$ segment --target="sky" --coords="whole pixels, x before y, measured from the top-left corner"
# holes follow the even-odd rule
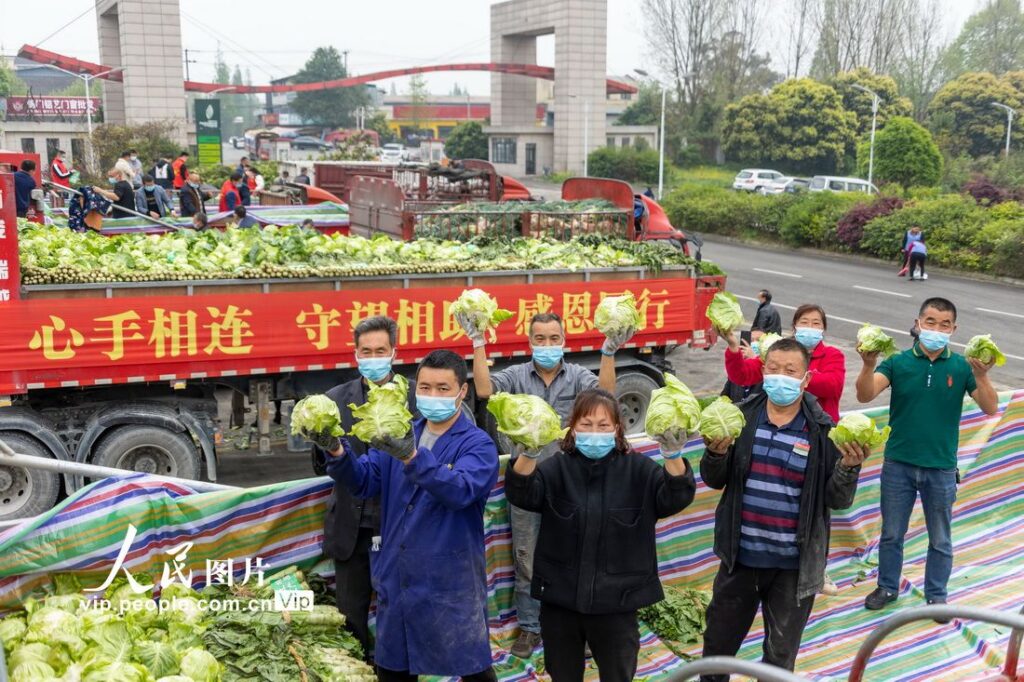
[[[229,65],[249,69],[254,85],[297,72],[315,47],[328,44],[347,51],[350,71],[355,74],[419,65],[489,60],[489,7],[495,0],[302,0],[292,3],[275,0],[246,0],[242,2],[180,0],[183,43],[196,63],[189,65],[192,80],[213,81],[215,54],[219,44]],[[91,61],[98,61],[94,0],[0,0],[0,52],[11,56],[25,43]],[[608,0],[608,39],[607,54],[609,75],[625,75],[638,68],[655,73],[655,59],[645,45],[640,0]],[[457,83],[475,95],[488,95],[490,80],[486,73],[426,74],[432,93],[446,94]],[[947,29],[952,36],[982,0],[945,0]],[[781,59],[787,29],[780,17],[771,15],[783,0],[759,0],[765,4],[774,29],[766,33],[777,38],[778,44],[763,47]],[[553,39],[547,38],[538,43],[538,63],[553,66]],[[398,92],[406,92],[407,78],[393,79]],[[387,90],[392,81],[377,83]]]

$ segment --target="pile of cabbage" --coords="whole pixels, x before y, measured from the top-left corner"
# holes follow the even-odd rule
[[[506,435],[514,443],[532,451],[538,450],[549,444],[565,437],[568,429],[561,426],[561,420],[550,404],[538,396],[497,392],[488,399],[487,409],[496,418],[498,431]]]

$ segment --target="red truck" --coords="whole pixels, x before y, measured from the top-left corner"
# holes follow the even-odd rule
[[[530,352],[524,330],[533,313],[548,310],[561,314],[566,322],[568,359],[597,368],[601,335],[592,328],[593,310],[603,296],[633,292],[644,320],[643,327],[618,355],[618,392],[633,431],[641,430],[651,390],[659,385],[669,351],[679,344],[708,348],[715,339],[704,312],[712,296],[724,287],[724,276],[701,276],[694,266],[671,266],[656,274],[643,267],[475,272],[342,278],[210,280],[22,286],[18,272],[18,238],[13,210],[13,176],[2,173],[0,183],[0,373],[0,435],[14,450],[27,454],[191,478],[217,479],[217,439],[230,420],[241,425],[243,398],[256,408],[260,451],[268,453],[272,402],[324,391],[356,375],[350,330],[361,318],[386,313],[398,321],[400,332],[397,356],[398,370],[408,374],[431,349],[452,348],[471,358],[471,348],[448,309],[465,287],[482,287],[516,315],[498,330],[498,343],[487,346],[496,367],[523,361]],[[84,484],[80,477],[5,466],[0,460],[0,520],[36,514],[50,507],[61,494]]]

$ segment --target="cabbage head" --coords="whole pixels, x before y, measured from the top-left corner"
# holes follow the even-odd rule
[[[360,406],[349,404],[355,422],[352,428],[352,435],[365,443],[381,440],[386,437],[401,438],[406,435],[411,427],[413,417],[408,408],[408,381],[403,375],[395,374],[391,382],[381,385],[371,384],[367,396],[367,402]]]
[[[857,331],[857,351],[867,353],[879,352],[885,357],[889,357],[898,351],[897,347],[893,339],[883,332],[881,328],[875,325],[865,324]]]
[[[742,326],[744,322],[741,308],[735,295],[726,291],[722,291],[715,294],[706,311],[706,315],[714,328],[722,335],[728,334]]]
[[[992,340],[990,334],[986,334],[974,336],[970,339],[965,349],[964,354],[967,358],[974,358],[985,364],[993,363],[997,366],[1003,366],[1006,361],[1006,357]]]
[[[46,682],[57,679],[55,670],[48,664],[44,662],[36,660],[30,660],[13,668],[13,671],[10,676],[10,682]]]
[[[537,450],[564,437],[569,429],[561,427],[561,420],[551,405],[538,396],[497,392],[488,399],[487,409],[496,418],[498,431],[506,435],[514,442],[531,450]]]
[[[648,434],[654,436],[674,431],[697,432],[700,423],[701,410],[697,399],[686,385],[670,373],[665,373],[663,377],[666,385],[653,391],[646,415],[645,429]]]
[[[496,300],[486,292],[480,289],[467,289],[451,305],[449,309],[453,316],[459,314],[468,316],[472,324],[479,333],[487,332],[492,343],[496,338],[495,328],[502,322],[514,316],[511,311],[499,308]]]
[[[757,340],[758,346],[758,353],[763,364],[766,360],[768,351],[773,344],[782,338],[779,334],[770,332],[764,334]]]
[[[641,318],[636,306],[636,300],[631,292],[620,296],[610,296],[601,301],[595,311],[594,326],[602,333],[607,336],[619,334],[628,329],[637,330],[641,324]]]
[[[153,676],[158,677],[175,674],[179,671],[179,655],[171,643],[144,640],[136,643],[133,652],[133,659],[138,663],[144,665]]]
[[[338,437],[344,435],[340,414],[337,404],[330,398],[325,395],[316,394],[308,396],[299,401],[294,407],[291,417],[291,430],[293,435],[301,435],[303,431],[310,433],[318,433],[325,432]]]
[[[0,639],[8,653],[25,633],[27,627],[23,617],[8,616],[0,620]]]
[[[862,413],[857,412],[844,415],[829,432],[829,438],[838,446],[850,443],[856,443],[863,446],[874,447],[885,443],[889,436],[891,429],[888,425],[881,431],[876,429],[875,421]]]
[[[721,396],[702,409],[699,430],[701,435],[711,440],[716,440],[724,438],[737,438],[745,425],[745,418],[741,410],[736,406],[726,396]]]
[[[180,673],[196,682],[216,682],[220,679],[221,667],[212,654],[201,648],[190,648],[182,654],[180,666]]]

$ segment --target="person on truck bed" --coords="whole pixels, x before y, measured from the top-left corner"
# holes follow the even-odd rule
[[[346,618],[346,624],[372,659],[373,643],[368,621],[372,590],[370,566],[371,547],[380,544],[381,513],[379,497],[361,498],[354,496],[344,484],[336,481],[324,525],[324,553],[333,559],[335,567],[337,608]],[[366,318],[356,326],[353,333],[356,361],[361,376],[332,388],[325,394],[337,403],[341,417],[341,425],[348,434],[354,422],[350,405],[365,405],[370,386],[388,383],[394,376],[392,369],[399,328],[393,319],[383,316]],[[320,474],[326,473],[327,453],[315,444],[313,449],[314,469]],[[355,456],[367,455],[370,445],[350,435],[348,443]],[[410,385],[409,404],[415,414],[415,385]]]
[[[235,171],[223,184],[220,191],[220,199],[219,208],[220,212],[233,211],[234,207],[238,205],[243,205],[240,189],[243,183],[241,174]]]
[[[163,188],[156,184],[154,176],[145,173],[142,177],[142,186],[136,192],[136,211],[158,219],[174,214],[172,202]]]
[[[18,217],[25,217],[31,204],[31,193],[36,188],[36,184],[33,174],[36,169],[36,163],[32,160],[26,159],[21,162],[20,167],[14,174],[15,197],[16,213]]]
[[[541,516],[531,590],[542,603],[540,614],[546,670],[555,682],[583,680],[585,664],[585,644],[589,642],[602,682],[630,682],[636,673],[639,644],[637,610],[662,600],[664,595],[659,577],[655,529],[658,520],[678,513],[692,502],[696,487],[693,471],[682,455],[687,433],[681,430],[651,436],[660,443],[665,467],[634,451],[626,439],[618,403],[613,394],[597,388],[582,392],[574,402],[569,430],[557,454],[538,465],[540,450],[520,452],[506,472],[505,491],[510,502]]]
[[[416,680],[421,675],[454,676],[472,682],[496,682],[489,642],[483,516],[486,500],[498,477],[498,453],[489,435],[473,423],[460,407],[468,392],[468,369],[462,357],[449,350],[433,350],[417,368],[415,402],[423,417],[414,420],[408,435],[371,442],[367,455],[357,456],[352,446],[327,432],[307,435],[328,453],[327,472],[359,498],[381,497],[381,542],[372,562],[373,581],[377,596],[375,660],[381,682]]]
[[[190,217],[198,213],[205,213],[205,201],[220,197],[214,193],[201,190],[201,175],[196,171],[189,171],[188,180],[182,187],[179,195],[180,209],[181,216],[186,217]]]
[[[109,176],[114,183],[113,190],[117,197],[113,205],[112,218],[118,218],[131,217],[136,208],[136,202],[135,191],[130,181],[124,171],[119,168],[115,168],[110,171]]]
[[[492,375],[489,370],[484,336],[465,315],[456,315],[457,320],[474,346],[473,377],[478,399],[484,400],[497,392],[536,395],[549,403],[566,425],[576,396],[585,390],[600,387],[614,394],[616,381],[614,356],[617,350],[632,337],[634,330],[628,330],[614,338],[607,338],[602,346],[599,376],[581,365],[563,362],[565,332],[562,318],[554,313],[540,313],[532,317],[528,330],[532,354],[532,361],[511,366]],[[528,659],[541,641],[540,602],[531,596],[531,581],[534,553],[540,526],[540,514],[513,506],[509,507],[515,571],[515,599],[520,632],[511,650],[513,656]],[[559,452],[559,443],[552,443],[538,454],[540,463]]]

